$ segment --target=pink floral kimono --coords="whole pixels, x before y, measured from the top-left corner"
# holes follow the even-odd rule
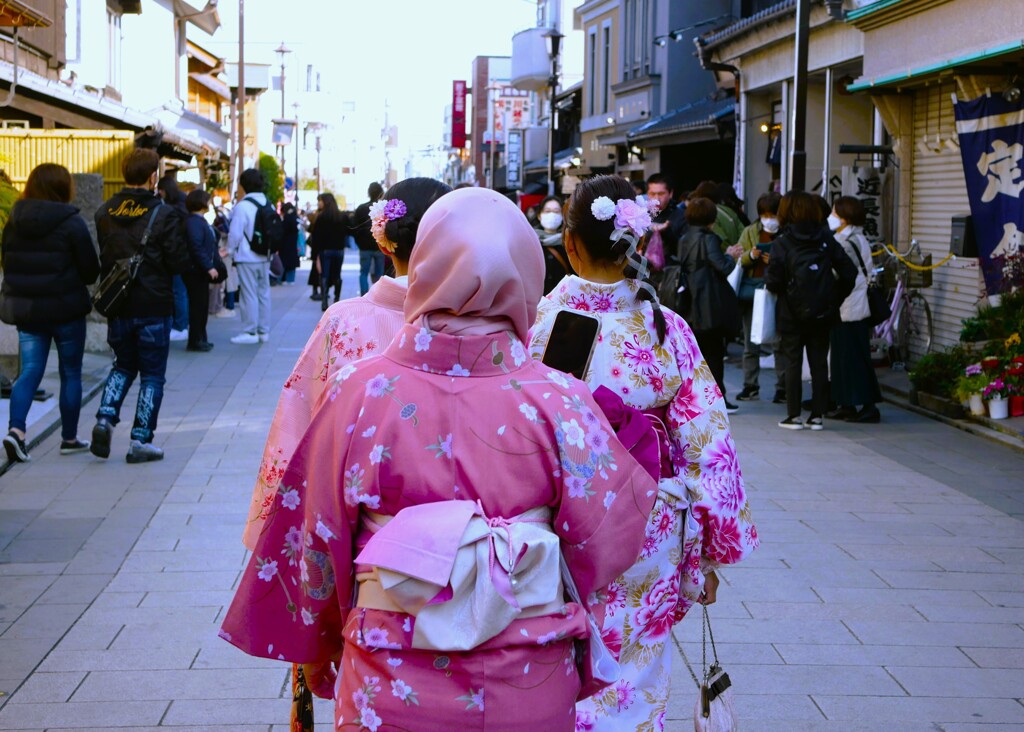
[[[573,640],[587,636],[585,613],[559,593],[557,607],[538,615],[524,611],[472,650],[434,651],[417,644],[417,615],[391,609],[368,595],[363,578],[390,564],[378,558],[375,569],[356,564],[356,557],[402,508],[450,501],[454,509],[471,506],[489,527],[480,546],[485,557],[478,580],[515,593],[521,565],[530,563],[507,554],[504,542],[528,511],[544,511],[582,596],[590,596],[634,564],[658,486],[618,442],[585,385],[530,359],[523,343],[510,331],[460,336],[430,330],[420,322],[405,325],[383,355],[343,366],[332,381],[279,483],[263,530],[224,623],[221,636],[251,655],[316,664],[343,653],[336,689],[336,729],[376,732],[573,731],[579,679],[573,660]],[[394,531],[383,551],[405,566],[421,564],[423,576],[450,559],[439,525],[420,530]],[[465,618],[448,624],[451,634],[471,629]],[[443,592],[426,603],[429,608],[447,600]],[[604,606],[592,596],[598,618]],[[476,201],[489,193],[464,195]]]
[[[254,491],[248,519],[243,534],[243,544],[253,551],[293,451],[310,423],[314,406],[325,389],[329,378],[345,365],[366,357],[378,354],[391,340],[404,323],[403,305],[407,291],[405,282],[383,276],[362,298],[345,300],[331,306],[319,322],[304,348],[283,388],[269,432]]]
[[[703,592],[704,575],[720,565],[742,561],[758,544],[722,397],[686,322],[670,310],[663,310],[667,321],[665,342],[659,345],[650,304],[636,301],[637,281],[627,279],[614,284],[598,284],[570,275],[540,302],[536,325],[531,332],[531,355],[541,358],[557,312],[565,309],[586,312],[600,318],[600,334],[586,379],[591,389],[602,385],[614,391],[629,405],[664,418],[671,441],[675,477],[662,479],[639,561],[606,588],[606,617],[602,632],[608,647],[619,651],[621,679],[602,693],[581,702],[577,708],[577,729],[581,732],[658,732],[663,731],[671,677],[671,653],[666,650],[672,628]]]

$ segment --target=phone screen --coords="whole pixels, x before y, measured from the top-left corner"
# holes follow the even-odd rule
[[[600,326],[599,320],[592,316],[573,311],[564,310],[557,313],[549,339],[542,358],[543,363],[557,370],[571,374],[581,381],[585,376],[596,341]]]

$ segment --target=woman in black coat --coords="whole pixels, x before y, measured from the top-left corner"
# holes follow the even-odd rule
[[[4,277],[0,292],[0,320],[18,327],[21,362],[20,373],[13,386],[10,402],[9,431],[3,441],[9,460],[22,462],[30,460],[26,445],[26,421],[31,402],[44,374],[51,342],[56,342],[61,384],[59,402],[62,426],[61,455],[88,451],[89,444],[78,439],[77,431],[82,399],[81,373],[86,331],[85,316],[92,310],[87,285],[95,283],[100,271],[99,259],[85,222],[70,202],[73,196],[73,183],[69,171],[61,165],[47,163],[36,167],[29,176],[23,196],[15,205],[3,233],[0,254]]]
[[[299,222],[296,208],[293,204],[287,203],[282,206],[283,220],[283,238],[279,253],[284,271],[281,283],[287,285],[294,284],[296,271],[301,264],[298,249],[298,238]]]
[[[209,342],[207,334],[209,311],[210,284],[219,277],[216,265],[218,258],[218,238],[212,226],[207,222],[205,215],[209,210],[211,195],[203,189],[195,189],[186,196],[186,207],[189,214],[185,224],[191,269],[182,275],[188,296],[189,325],[187,351],[207,352],[213,349],[213,344]]]

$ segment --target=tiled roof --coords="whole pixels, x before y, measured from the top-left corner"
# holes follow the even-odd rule
[[[735,100],[730,96],[722,99],[705,98],[666,113],[630,130],[627,134],[627,139],[631,142],[674,134],[680,132],[714,126],[719,121],[735,112]]]
[[[796,0],[784,0],[748,17],[742,19],[721,29],[699,37],[697,41],[698,45],[705,48],[711,48],[721,44],[730,39],[769,21],[794,11],[796,6]]]

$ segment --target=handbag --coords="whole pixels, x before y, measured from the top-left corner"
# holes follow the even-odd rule
[[[662,270],[665,265],[665,256],[663,239],[660,230],[653,230],[651,233],[644,251],[644,255],[650,264],[653,270],[658,271]]]
[[[694,682],[698,688],[698,696],[694,711],[694,732],[735,732],[739,729],[730,678],[720,665],[711,627],[707,606],[702,604],[702,667],[701,680],[697,677],[680,645],[684,661]],[[714,661],[709,667],[706,654],[708,637],[710,638]]]
[[[213,263],[213,268],[216,270],[217,274],[215,278],[211,279],[211,284],[220,284],[225,282],[228,277],[228,271],[226,265],[218,252],[215,251]]]
[[[143,251],[149,239],[156,216],[162,202],[159,202],[153,209],[136,251],[131,257],[116,260],[112,268],[100,282],[93,297],[93,305],[97,312],[108,318],[115,316],[128,300],[131,288],[137,276],[142,261]]]
[[[271,256],[269,266],[269,270],[272,277],[280,279],[284,275],[285,269],[279,254],[275,251]]]
[[[776,296],[762,287],[754,291],[752,311],[750,341],[755,344],[764,344],[772,342],[776,337]]]
[[[657,274],[657,292],[660,305],[673,311],[679,313],[688,306],[689,298],[686,276],[679,264],[670,264]]]
[[[869,325],[876,326],[890,319],[892,312],[885,290],[876,280],[869,275],[858,247],[854,245],[853,250],[867,282],[867,297],[869,308]]]
[[[708,263],[706,249],[708,241],[702,236],[697,242],[698,252],[696,269],[688,277],[691,302],[682,314],[695,332],[703,332],[720,330],[728,337],[737,335],[742,328],[738,302],[735,292],[729,284],[726,277]]]

